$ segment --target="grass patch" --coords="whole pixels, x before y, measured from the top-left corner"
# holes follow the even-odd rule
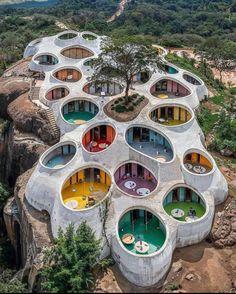
[[[234,87],[230,89],[230,94],[235,95],[236,95],[236,87]]]
[[[218,95],[214,96],[208,100],[215,104],[218,105],[224,105],[224,95],[222,94],[220,95]]]
[[[213,129],[216,123],[218,122],[219,118],[219,114],[215,113],[212,113],[208,108],[204,107],[202,107],[198,113],[197,116],[198,121],[205,135],[206,134],[207,134],[214,130]]]

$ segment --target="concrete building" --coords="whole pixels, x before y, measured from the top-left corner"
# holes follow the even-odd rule
[[[226,181],[218,169],[214,160],[204,147],[204,136],[197,122],[194,112],[208,93],[203,81],[191,73],[167,63],[165,72],[157,72],[152,74],[147,81],[134,83],[134,91],[148,98],[149,103],[133,121],[122,123],[116,121],[104,113],[103,106],[124,93],[124,85],[111,81],[102,85],[89,84],[88,78],[92,75],[91,61],[99,55],[102,38],[90,32],[82,32],[66,31],[56,36],[39,39],[31,42],[25,50],[24,57],[32,56],[30,70],[43,73],[45,78],[40,88],[38,100],[33,101],[38,105],[52,110],[61,132],[61,141],[43,154],[27,186],[26,199],[35,208],[40,211],[47,211],[50,217],[53,236],[57,237],[59,227],[66,229],[71,222],[77,227],[84,221],[95,231],[96,237],[102,240],[102,257],[112,254],[124,276],[131,282],[140,286],[150,286],[162,282],[170,266],[173,252],[176,248],[198,243],[208,235],[211,229],[216,205],[224,201],[227,195],[228,189]],[[164,60],[166,52],[164,48],[157,47]]]

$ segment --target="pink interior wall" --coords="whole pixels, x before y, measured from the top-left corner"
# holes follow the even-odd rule
[[[136,163],[132,163],[132,175],[136,175],[137,177],[137,164]]]
[[[170,92],[177,92],[177,91],[181,94],[185,95],[189,95],[190,93],[185,87],[180,84],[178,84],[178,83],[174,81],[168,80],[167,83],[167,91]]]

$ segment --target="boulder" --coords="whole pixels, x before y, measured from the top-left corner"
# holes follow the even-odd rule
[[[29,81],[24,81],[21,79],[17,78],[13,78],[3,79],[4,78],[0,79],[0,106],[1,104],[0,111],[0,118],[6,119],[10,119],[9,118],[7,111],[8,105],[16,99],[21,95],[29,91],[30,87],[30,85]]]
[[[45,109],[40,108],[31,102],[31,101],[28,97],[28,92],[19,97],[8,106],[8,113],[14,122],[15,127],[21,132],[26,133],[33,134],[45,143],[49,145],[53,145],[58,142],[60,138],[60,134],[58,128],[56,133],[55,129],[52,126],[52,124],[48,117]]]

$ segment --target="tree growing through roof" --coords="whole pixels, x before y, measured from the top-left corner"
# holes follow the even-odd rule
[[[95,239],[95,236],[90,227],[84,222],[80,226],[76,232],[73,225],[70,225],[64,234],[60,228],[58,237],[55,242],[55,245],[51,248],[45,251],[44,267],[42,270],[40,275],[41,279],[41,288],[43,292],[64,293],[80,293],[86,292],[93,282],[93,275],[92,273],[95,265],[97,264],[100,252],[100,241]]]
[[[157,55],[156,50],[150,46],[143,44],[141,45],[131,39],[127,40],[119,40],[108,38],[103,41],[101,45],[102,51],[98,58],[93,63],[94,74],[91,79],[92,81],[101,83],[113,80],[117,80],[125,83],[125,97],[127,98],[129,94],[130,87],[131,87],[134,76],[140,73],[145,72],[151,72],[158,69],[162,69],[163,61],[161,57]]]
[[[206,62],[213,69],[217,69],[219,73],[220,77],[220,82],[222,82],[222,75],[224,71],[228,71],[234,69],[236,66],[236,46],[234,42],[228,41],[223,41],[217,37],[213,37],[208,39],[199,46],[196,51],[200,56],[202,61]]]

